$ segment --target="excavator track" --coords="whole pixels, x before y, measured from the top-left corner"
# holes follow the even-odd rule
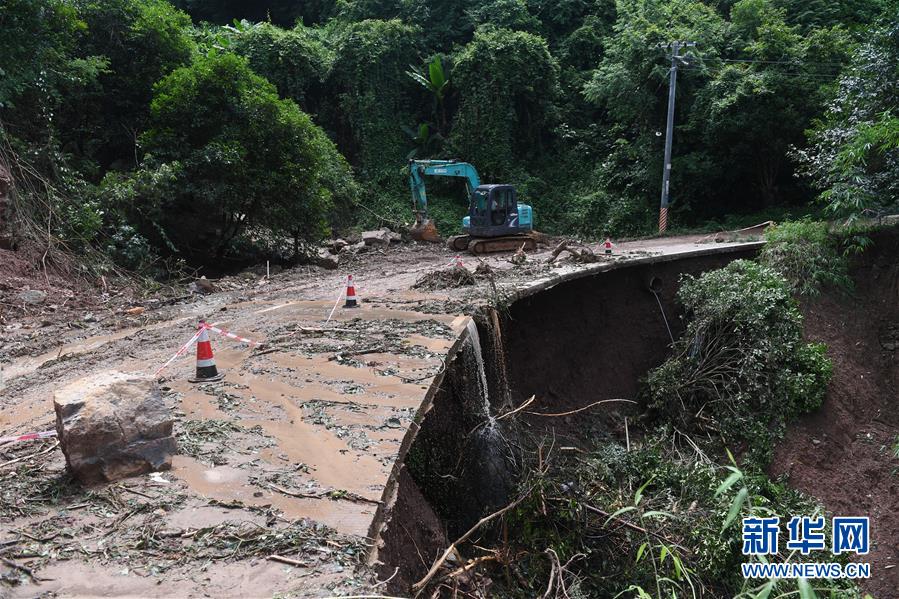
[[[467,249],[470,242],[472,238],[468,235],[455,235],[457,236],[452,236],[447,239],[447,244],[448,248],[454,251],[464,251]]]
[[[448,247],[455,251],[467,251],[472,254],[477,255],[498,252],[515,251],[524,246],[524,251],[531,251],[537,249],[537,240],[535,234],[515,235],[487,238],[477,238],[466,235],[453,236],[447,240]]]

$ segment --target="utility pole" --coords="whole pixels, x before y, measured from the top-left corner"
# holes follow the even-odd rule
[[[659,221],[659,234],[664,233],[667,229],[667,216],[669,203],[669,189],[671,166],[671,159],[675,97],[676,81],[678,62],[684,58],[679,53],[681,49],[695,46],[696,42],[674,41],[667,44],[662,44],[661,47],[671,49],[671,65],[669,75],[669,91],[664,159]]]

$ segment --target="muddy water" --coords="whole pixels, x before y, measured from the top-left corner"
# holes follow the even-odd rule
[[[335,527],[340,532],[365,535],[377,504],[342,499],[293,497],[250,479],[261,470],[304,465],[303,483],[311,494],[340,489],[372,502],[379,501],[412,417],[419,406],[432,377],[442,370],[442,355],[453,341],[415,334],[403,341],[406,345],[424,348],[434,356],[424,357],[378,353],[364,355],[368,366],[360,367],[339,363],[329,354],[305,354],[298,350],[283,350],[255,357],[250,349],[230,346],[215,340],[217,366],[225,376],[222,388],[239,407],[234,411],[224,411],[215,395],[215,387],[198,389],[179,378],[171,383],[172,388],[182,394],[181,407],[187,418],[202,420],[231,420],[248,430],[257,427],[274,445],[241,457],[227,453],[227,465],[214,466],[183,455],[176,458],[173,474],[199,495],[221,501],[240,501],[248,505],[273,505],[289,517],[308,517]],[[461,329],[468,320],[385,308],[366,308],[338,313],[337,318],[392,319],[410,322],[421,320],[439,320]],[[320,316],[328,302],[299,301],[278,303],[257,311],[266,318],[292,321]],[[180,362],[172,371],[179,375],[190,367],[189,360]],[[251,328],[241,329],[229,322],[227,327],[252,337]],[[263,461],[258,465],[245,464],[253,456]]]
[[[37,356],[30,356],[18,359],[4,369],[3,374],[5,382],[20,376],[31,373],[47,362],[61,357],[89,353],[110,342],[120,340],[130,336],[140,331],[149,330],[157,330],[186,323],[189,318],[182,318],[171,321],[165,321],[142,327],[135,327],[123,329],[110,334],[91,337],[74,343],[65,344],[60,347]]]

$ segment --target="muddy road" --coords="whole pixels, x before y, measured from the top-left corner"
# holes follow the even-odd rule
[[[550,245],[515,265],[509,255],[462,259],[471,276],[461,284],[453,274],[453,254],[441,247],[401,244],[343,257],[337,271],[302,266],[267,278],[254,271],[214,282],[216,293],[192,296],[182,289],[151,297],[99,289],[92,298],[49,285],[46,303],[4,312],[0,351],[0,436],[54,429],[53,392],[87,374],[108,369],[152,374],[192,336],[199,318],[263,344],[257,347],[213,335],[213,349],[223,382],[189,384],[195,365],[190,351],[158,375],[166,401],[174,413],[180,451],[170,471],[85,489],[70,479],[55,439],[0,445],[0,552],[10,560],[1,567],[0,596],[25,597],[54,592],[60,596],[324,596],[378,589],[378,580],[364,565],[377,533],[392,476],[413,434],[420,409],[444,367],[444,361],[478,306],[505,301],[527,290],[546,287],[617,261],[642,261],[723,248],[740,242],[696,236],[620,244],[614,255],[583,263],[562,255],[549,265]],[[354,275],[360,308],[342,308],[346,274]]]

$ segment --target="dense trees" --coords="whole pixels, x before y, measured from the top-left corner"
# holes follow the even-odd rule
[[[798,152],[809,175],[834,213],[845,216],[859,215],[865,209],[879,210],[894,204],[899,196],[899,22],[894,21],[872,32],[870,38],[854,52],[852,64],[841,78],[838,91],[823,117],[815,122],[811,135],[813,144],[810,150]]]
[[[185,255],[204,254],[210,247],[220,257],[237,236],[255,225],[301,240],[318,239],[327,231],[327,214],[333,194],[349,177],[348,168],[326,135],[294,103],[279,99],[272,84],[250,70],[246,60],[233,54],[211,53],[172,73],[156,85],[148,131],[143,136],[144,159],[139,170],[131,177],[108,182],[108,188],[123,208],[155,242],[170,245]]]
[[[658,199],[669,62],[661,45],[675,38],[698,42],[679,67],[672,187],[674,224],[689,225],[755,211],[803,211],[819,197],[843,214],[897,202],[897,7],[894,0],[842,0],[838,2],[654,0],[423,0],[243,1],[143,0],[0,0],[0,32],[7,42],[0,60],[0,121],[7,154],[26,160],[51,188],[50,228],[70,243],[94,243],[145,254],[192,255],[184,234],[191,209],[215,216],[215,251],[223,255],[279,236],[312,239],[328,228],[409,220],[404,168],[407,157],[458,157],[475,163],[486,180],[512,182],[535,208],[540,229],[593,235],[651,233]],[[461,186],[435,181],[432,206],[445,234],[456,228],[463,205]],[[135,252],[117,250],[117,257],[133,265]],[[217,68],[235,80],[214,82]]]
[[[453,85],[464,92],[460,98],[450,140],[453,154],[461,156],[474,163],[488,180],[506,179],[514,173],[520,173],[527,162],[546,150],[549,132],[553,124],[553,93],[557,89],[558,67],[543,38],[529,33],[498,28],[487,28],[478,31],[471,42],[458,54],[453,76]]]

